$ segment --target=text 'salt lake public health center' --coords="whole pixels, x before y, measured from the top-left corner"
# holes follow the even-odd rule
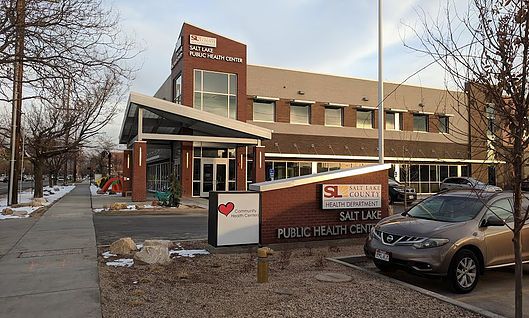
[[[172,57],[170,74],[153,97],[131,92],[121,130],[120,143],[126,144],[123,174],[131,179],[133,201],[145,200],[147,191],[167,189],[170,174],[174,173],[181,180],[183,196],[207,197],[209,191],[225,191],[246,190],[249,183],[282,179],[368,164],[377,162],[377,82],[373,81],[247,64],[246,45],[186,23],[182,28]],[[438,192],[440,181],[449,176],[473,176],[485,182],[496,183],[496,162],[482,149],[474,149],[471,130],[464,112],[468,92],[449,92],[445,90],[385,83],[385,159],[393,165],[390,174],[400,181],[406,180],[420,193]]]

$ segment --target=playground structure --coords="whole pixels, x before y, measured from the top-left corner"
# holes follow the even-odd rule
[[[123,190],[123,186],[124,178],[122,177],[110,177],[105,183],[97,192],[97,193],[102,194],[106,193],[110,187],[113,193],[121,193]],[[96,182],[100,185],[101,182],[105,180],[101,179]]]

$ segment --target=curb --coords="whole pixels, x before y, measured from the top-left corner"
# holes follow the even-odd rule
[[[403,282],[399,280],[374,272],[370,271],[366,269],[340,260],[336,258],[326,258],[327,260],[358,270],[378,278],[388,281],[406,288],[411,289],[418,292],[428,296],[433,297],[442,301],[462,308],[484,316],[490,318],[506,318],[506,317],[492,312],[482,308],[459,301],[451,298],[428,290],[408,283]]]

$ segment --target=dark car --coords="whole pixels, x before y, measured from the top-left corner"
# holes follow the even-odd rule
[[[411,202],[417,199],[417,195],[415,189],[411,187],[405,187],[404,185],[393,179],[389,178],[388,181],[389,188],[390,204],[396,202],[405,202],[403,201]]]

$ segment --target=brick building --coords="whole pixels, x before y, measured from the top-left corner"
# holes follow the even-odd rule
[[[186,23],[182,27],[171,61],[170,74],[153,97],[131,92],[121,131],[120,143],[127,145],[124,173],[132,174],[133,199],[143,199],[146,190],[161,190],[166,189],[168,176],[174,172],[182,183],[184,196],[207,196],[209,191],[246,190],[249,183],[267,180],[276,180],[378,162],[377,137],[377,81],[312,73],[247,64],[246,45]],[[476,176],[484,182],[496,182],[496,161],[478,146],[474,146],[468,120],[471,115],[466,107],[468,96],[465,92],[458,92],[414,86],[385,83],[385,160],[393,165],[390,174],[398,180],[405,180],[420,193],[438,192],[440,181],[449,176]]]

